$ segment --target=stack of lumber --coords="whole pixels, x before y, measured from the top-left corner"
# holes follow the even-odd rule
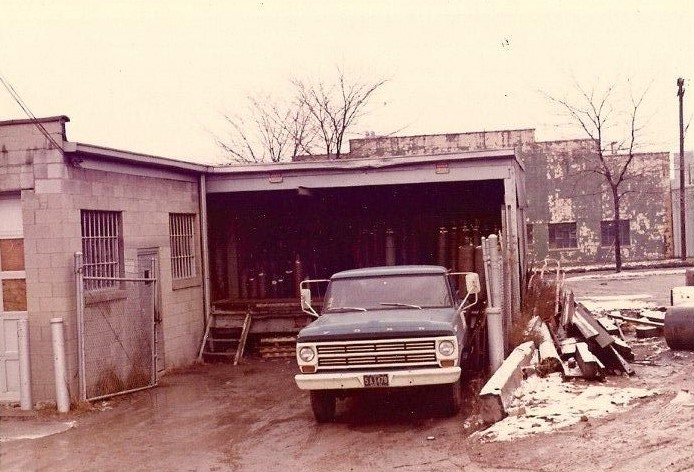
[[[598,379],[609,373],[633,375],[634,371],[628,362],[634,360],[634,355],[629,345],[625,340],[622,331],[612,318],[623,318],[618,314],[610,314],[610,317],[596,317],[584,306],[580,303],[575,303],[572,292],[567,292],[564,298],[563,311],[560,317],[557,333],[561,335],[558,339],[558,350],[566,377],[581,377],[591,379]]]
[[[288,336],[286,337],[264,337],[260,339],[260,343],[259,352],[262,358],[295,358],[296,341],[295,337]]]

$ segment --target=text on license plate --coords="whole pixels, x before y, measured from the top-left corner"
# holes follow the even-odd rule
[[[389,387],[389,379],[387,374],[370,374],[368,375],[364,375],[364,387]]]

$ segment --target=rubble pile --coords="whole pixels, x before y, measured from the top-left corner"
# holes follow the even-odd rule
[[[511,353],[480,392],[481,419],[485,424],[494,423],[515,413],[523,380],[533,382],[535,378],[547,378],[562,381],[577,379],[589,381],[604,381],[607,375],[634,375],[634,370],[630,364],[635,358],[632,348],[626,340],[624,331],[637,337],[662,336],[664,314],[660,311],[644,310],[645,316],[617,311],[591,312],[584,304],[575,302],[573,292],[568,291],[557,294],[557,301],[553,316],[542,318],[535,316],[528,323],[525,331],[527,339],[532,339],[520,345]]]

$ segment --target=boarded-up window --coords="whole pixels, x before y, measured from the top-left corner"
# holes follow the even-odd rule
[[[601,246],[613,246],[615,241],[614,221],[610,220],[608,221],[601,221]],[[630,220],[624,220],[620,219],[619,224],[620,241],[622,246],[630,245]]]
[[[2,311],[27,311],[26,286],[26,281],[23,279],[4,279],[2,282],[2,298],[3,304]]]
[[[576,225],[575,221],[570,223],[560,223],[548,224],[548,241],[550,249],[575,248],[577,247],[576,231]]]
[[[81,215],[83,263],[84,267],[84,275],[88,277],[103,277],[105,280],[85,280],[85,288],[89,290],[94,289],[116,287],[118,282],[114,280],[107,280],[113,278],[122,277],[123,273],[122,223],[121,218],[121,212],[82,210]]]
[[[0,271],[24,271],[24,244],[23,239],[0,239]]]
[[[170,235],[171,257],[172,277],[174,280],[181,279],[196,277],[194,226],[195,220],[195,214],[188,214],[172,213],[170,216]]]

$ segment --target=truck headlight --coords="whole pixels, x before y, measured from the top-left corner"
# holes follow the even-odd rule
[[[442,341],[438,344],[438,349],[439,353],[443,356],[450,356],[454,354],[455,352],[455,345],[452,341],[446,340]]]
[[[299,349],[299,353],[298,354],[300,359],[304,362],[310,362],[314,359],[315,355],[315,351],[312,347],[304,346]]]

